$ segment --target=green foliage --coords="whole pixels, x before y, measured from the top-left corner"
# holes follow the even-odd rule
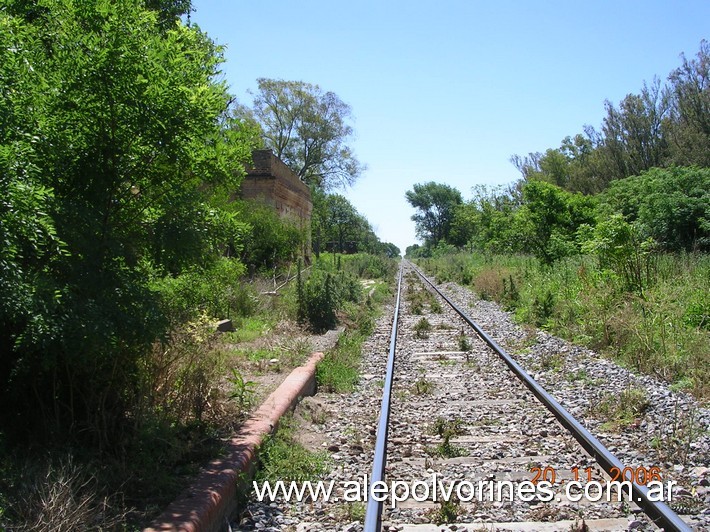
[[[299,317],[305,320],[314,331],[321,332],[335,327],[338,322],[338,312],[343,309],[346,302],[358,303],[362,297],[362,288],[358,280],[352,276],[341,271],[333,273],[320,268],[314,268],[307,280],[299,283],[297,289],[297,303]]]
[[[139,387],[135,390],[132,405],[135,410],[144,414],[134,420],[138,426],[150,426],[155,418],[159,422],[174,423],[177,427],[196,422],[200,425],[204,420],[204,414],[209,410],[208,405],[218,391],[218,382],[225,370],[224,354],[214,348],[217,336],[212,319],[203,314],[182,326],[180,330],[174,330],[169,337],[153,345],[151,351],[141,358],[136,377]],[[127,438],[134,438],[135,434],[127,434]]]
[[[266,441],[259,450],[260,467],[257,472],[256,480],[259,482],[266,481],[274,482],[278,481],[291,482],[297,482],[316,481],[329,470],[329,466],[327,453],[323,452],[314,453],[309,451],[296,439],[294,421],[290,416],[281,420],[279,427],[275,434]]]
[[[416,395],[427,395],[432,393],[435,387],[435,383],[427,378],[423,371],[422,371],[419,376],[415,381],[412,387],[412,393]]]
[[[346,253],[362,253],[393,258],[399,255],[399,248],[393,244],[381,242],[373,230],[370,224],[344,196],[336,194],[328,194],[317,188],[311,188],[313,205],[311,222],[313,250],[317,257],[324,251]]]
[[[688,251],[695,250],[706,251],[710,250],[710,169],[693,167],[672,167],[665,169],[655,168],[636,176],[614,182],[603,195],[603,202],[613,211],[623,214],[627,221],[636,223],[641,233],[654,239],[665,249],[672,251],[684,250]]]
[[[682,65],[669,75],[670,89],[673,93],[671,113],[672,120],[665,124],[670,142],[671,159],[674,164],[686,166],[697,165],[703,167],[710,167],[710,129],[707,124],[710,113],[710,95],[707,90],[707,81],[710,77],[710,43],[705,39],[700,42],[699,50],[695,58],[689,60],[682,54]]]
[[[239,214],[240,219],[248,225],[248,229],[244,233],[244,237],[239,241],[242,246],[239,259],[253,271],[258,270],[264,271],[292,261],[300,252],[306,237],[306,232],[298,227],[295,223],[288,220],[281,219],[274,209],[259,202],[244,201],[235,203],[235,209]]]
[[[256,308],[256,299],[251,289],[242,282],[242,277],[245,271],[244,265],[235,259],[220,258],[209,269],[198,271],[187,272],[177,277],[165,277],[157,279],[152,283],[153,289],[160,294],[161,308],[164,315],[176,326],[190,320],[203,313],[213,318],[244,317],[252,315]]]
[[[452,493],[451,497],[447,500],[442,499],[439,504],[439,507],[428,510],[426,514],[436,525],[441,525],[451,523],[455,523],[457,520],[459,515],[462,514],[463,510],[455,494]]]
[[[483,187],[476,189],[474,199],[457,207],[452,224],[452,233],[457,241],[463,241],[475,249],[486,252],[518,252],[531,253],[547,264],[567,256],[578,254],[579,248],[575,236],[577,230],[582,224],[594,224],[596,202],[593,198],[567,192],[559,187],[539,179],[532,179],[518,187],[500,188],[490,191]]]
[[[221,252],[240,238],[243,225],[222,206],[231,189],[237,186],[251,148],[224,113],[230,98],[218,77],[221,52],[197,27],[187,27],[174,18],[183,7],[162,2],[149,11],[137,0],[88,4],[50,0],[30,12],[22,2],[10,1],[0,13],[0,102],[0,179],[4,191],[0,230],[0,318],[3,328],[0,392],[5,409],[0,422],[15,437],[82,439],[107,449],[125,437],[130,400],[137,395],[139,369],[153,342],[165,334],[172,318],[164,313],[165,302],[153,285],[155,278],[209,270]],[[174,19],[168,26],[163,16]]]
[[[343,270],[361,279],[378,279],[389,282],[394,278],[397,272],[398,265],[392,258],[381,255],[375,255],[362,253],[341,256]]]
[[[594,200],[579,194],[571,194],[558,187],[542,181],[530,181],[522,187],[523,204],[516,212],[514,218],[521,238],[524,243],[524,251],[530,251],[544,263],[549,264],[560,258],[576,254],[579,250],[575,240],[575,233],[582,224],[594,223]]]
[[[406,192],[405,196],[410,205],[419,211],[411,218],[415,222],[417,235],[424,240],[429,247],[441,242],[448,243],[455,211],[457,206],[463,203],[461,193],[456,189],[445,184],[429,182],[422,184],[415,184],[412,190]]]
[[[476,186],[474,190],[474,197],[469,201],[457,207],[452,224],[452,239],[460,244],[469,244],[479,250],[489,252],[504,252],[515,251],[519,249],[517,228],[512,222],[513,213],[520,205],[522,199],[520,189],[513,187],[497,187],[490,190],[484,186]]]

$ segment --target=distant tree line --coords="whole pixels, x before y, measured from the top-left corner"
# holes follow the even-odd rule
[[[710,78],[710,45],[703,40],[696,58],[689,60],[683,57],[681,67],[669,74],[667,86],[656,80],[649,86],[645,84],[640,94],[630,94],[617,107],[606,101],[607,115],[599,132],[588,126],[583,134],[565,138],[560,148],[511,158],[513,163],[521,172],[523,179],[507,187],[474,187],[472,199],[464,202],[459,190],[434,182],[416,185],[405,196],[417,212],[412,218],[423,244],[407,248],[408,255],[427,255],[438,246],[450,246],[493,253],[530,253],[549,264],[560,258],[596,249],[603,245],[631,246],[670,251],[710,251]]]
[[[654,167],[687,166],[710,167],[710,44],[703,39],[697,56],[691,60],[682,55],[682,65],[670,73],[665,84],[656,77],[651,84],[644,83],[640,93],[627,95],[617,106],[608,100],[604,103],[606,114],[600,130],[587,125],[583,132],[563,139],[560,147],[548,149],[545,153],[531,153],[525,156],[513,155],[511,161],[520,171],[524,180],[541,179],[570,191],[594,194],[606,189],[612,181],[639,174]]]

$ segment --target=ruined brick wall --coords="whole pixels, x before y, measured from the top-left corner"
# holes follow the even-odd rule
[[[289,167],[288,167],[269,150],[254,150],[252,154],[254,163],[252,168],[247,168],[247,175],[241,186],[241,196],[245,199],[259,199],[275,208],[282,217],[288,217],[302,221],[310,221],[312,206],[310,190]]]
[[[308,186],[304,184],[292,170],[273,154],[271,150],[253,150],[253,165],[247,168],[247,174],[241,185],[241,198],[261,201],[273,207],[281,217],[288,218],[294,221],[307,232],[307,240],[303,255],[310,258],[310,224],[312,208],[311,194]]]

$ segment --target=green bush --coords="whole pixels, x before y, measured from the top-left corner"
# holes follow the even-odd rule
[[[293,260],[298,256],[305,241],[305,233],[292,221],[280,218],[273,208],[255,201],[243,201],[236,204],[236,209],[239,213],[240,219],[248,224],[248,228],[241,242],[242,247],[240,257],[243,263],[252,271],[261,271],[272,268]]]
[[[333,273],[316,267],[305,282],[299,277],[297,289],[298,318],[305,322],[316,332],[321,332],[334,328],[338,322],[338,312],[342,310],[345,302],[359,303],[362,298],[362,287],[358,280],[342,271]]]
[[[245,266],[236,259],[221,258],[215,262],[211,268],[201,271],[188,272],[176,277],[166,277],[154,280],[152,287],[160,296],[161,308],[172,324],[177,325],[194,319],[204,313],[213,318],[225,318],[235,316],[249,316],[256,310],[257,300],[251,289],[243,281]]]
[[[676,251],[683,250],[710,251],[710,169],[694,167],[673,167],[664,169],[653,168],[639,175],[613,181],[608,189],[601,195],[608,208],[623,215],[629,222],[636,222],[645,236],[650,236],[666,250]]]

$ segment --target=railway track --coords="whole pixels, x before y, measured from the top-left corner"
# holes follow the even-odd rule
[[[701,487],[710,480],[706,410],[696,415],[701,431],[687,442],[698,452],[684,457],[685,465],[660,460],[661,453],[635,449],[633,441],[602,430],[617,458],[591,435],[573,436],[567,427],[576,423],[552,413],[539,399],[544,393],[514,377],[508,364],[490,348],[493,338],[476,331],[417,274],[411,264],[403,263],[399,309],[392,309],[399,330],[391,335],[392,314],[382,320],[365,353],[362,385],[352,396],[314,397],[306,407],[321,410],[328,421],[308,427],[313,444],[329,449],[334,466],[330,479],[335,483],[335,500],[278,501],[249,507],[252,518],[240,522],[243,529],[282,530],[363,530],[361,507],[346,496],[346,483],[379,480],[381,505],[369,497],[364,530],[586,530],[656,530],[658,524],[668,530],[703,530],[710,522],[707,493]],[[594,374],[601,360],[587,367],[586,355],[563,346],[564,355],[536,352],[540,339],[518,332],[518,338],[507,343],[530,343],[531,356],[521,356],[525,364],[538,372],[537,378],[555,395],[554,373],[558,380],[585,373],[584,382],[559,386],[570,411],[584,414],[594,409],[595,390],[609,387]],[[640,485],[652,480],[661,481],[661,499],[675,498],[675,509],[688,514],[683,521],[669,506],[643,501],[645,488],[634,488],[631,503],[605,488],[615,466],[625,478],[633,477]],[[535,364],[547,356],[555,358],[556,372]],[[454,293],[455,305],[466,306],[471,297],[462,292]],[[392,411],[378,416],[383,393]],[[488,324],[492,337],[497,333],[494,321]],[[627,375],[625,384],[628,390],[633,379]],[[579,403],[573,391],[579,383]]]

